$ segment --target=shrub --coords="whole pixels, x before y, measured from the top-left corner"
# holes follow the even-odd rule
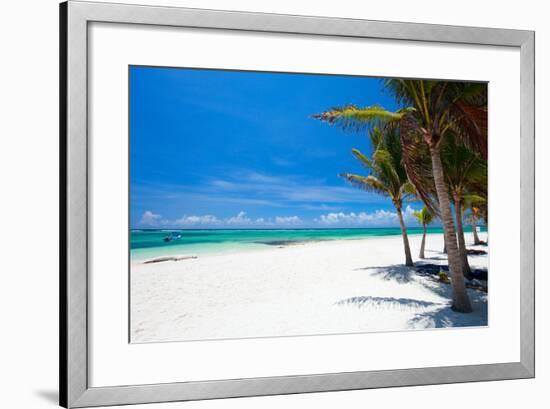
[[[450,281],[448,275],[445,271],[440,271],[439,274],[439,281],[445,283],[450,283]]]

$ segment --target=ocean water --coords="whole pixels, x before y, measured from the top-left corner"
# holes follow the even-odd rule
[[[163,256],[182,255],[218,254],[246,250],[265,249],[271,246],[278,246],[295,244],[303,242],[328,240],[357,239],[372,237],[392,236],[401,235],[400,228],[353,228],[348,229],[275,229],[255,230],[251,229],[233,230],[130,230],[130,242],[131,260],[138,261]],[[421,234],[423,229],[419,227],[408,228],[408,235]],[[181,238],[168,242],[163,239],[171,234],[180,234]],[[429,227],[427,233],[442,233],[442,229],[438,227]],[[471,232],[471,227],[466,229]]]

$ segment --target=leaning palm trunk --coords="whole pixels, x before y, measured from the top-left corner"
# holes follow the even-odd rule
[[[462,265],[458,248],[454,222],[451,211],[450,202],[447,189],[445,182],[440,152],[438,147],[430,146],[430,150],[434,182],[439,203],[440,215],[442,221],[448,255],[448,262],[452,280],[453,294],[452,309],[458,312],[470,313],[472,309],[466,290],[462,272]]]
[[[421,245],[419,254],[419,258],[424,259],[425,257],[424,253],[425,251],[425,246],[427,230],[427,226],[434,220],[435,215],[428,207],[425,206],[421,209],[423,210],[412,212],[415,217],[421,224],[423,228],[423,233]]]
[[[474,222],[473,220],[472,225],[474,240],[474,245],[478,245],[481,244],[479,237],[477,233],[477,227],[475,221]]]
[[[423,228],[423,235],[420,249],[419,258],[424,259],[425,257],[425,250],[426,232],[426,226],[424,223]]]
[[[454,202],[456,215],[456,219],[457,235],[459,252],[462,264],[462,272],[465,277],[470,280],[473,278],[472,272],[468,260],[467,255],[467,251],[465,243],[464,233],[462,219],[462,204],[460,198],[455,197]]]
[[[414,266],[412,259],[408,237],[405,224],[404,223],[401,207],[397,206],[396,205],[396,209],[399,220],[402,235],[405,253],[406,261],[406,266]]]
[[[446,242],[445,233],[443,237],[444,238],[444,242],[443,253],[446,254],[447,254],[447,246]]]

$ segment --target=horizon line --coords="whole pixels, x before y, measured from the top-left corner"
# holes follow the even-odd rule
[[[400,226],[373,226],[371,227],[315,227],[309,228],[305,227],[297,228],[233,228],[172,228],[168,227],[158,228],[138,228],[140,227],[129,228],[129,230],[146,230],[150,231],[173,230],[187,230],[191,231],[202,230],[268,230],[275,230],[273,231],[282,230],[348,230],[352,229],[356,230],[365,229],[400,229]],[[443,226],[430,226],[426,229],[441,228]],[[420,226],[411,226],[406,228],[422,228],[421,224]]]

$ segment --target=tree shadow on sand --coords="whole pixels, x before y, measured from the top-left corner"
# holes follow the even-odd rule
[[[488,325],[487,302],[483,301],[481,297],[471,297],[473,312],[468,314],[460,313],[456,312],[451,309],[450,304],[444,305],[439,309],[421,312],[417,314],[410,320],[408,324],[410,328],[438,328],[461,327],[476,327]]]
[[[438,302],[431,302],[417,299],[386,297],[358,296],[337,301],[336,305],[352,305],[362,309],[409,309],[414,313],[407,326],[411,329],[459,327],[476,327],[488,325],[488,312],[487,293],[473,289],[467,289],[472,304],[473,312],[469,314],[458,313],[452,310],[451,306],[452,300],[452,285],[440,282],[439,277],[439,271],[448,271],[447,255],[441,251],[434,249],[426,249],[427,257],[416,262],[414,267],[408,267],[402,264],[356,268],[356,271],[364,271],[373,276],[389,281],[393,281],[400,284],[407,284],[415,281],[442,300]],[[479,278],[486,279],[487,269],[473,269],[475,273],[479,273]],[[415,276],[424,278],[415,280]],[[475,256],[478,257],[487,257],[487,255]]]
[[[409,283],[412,279],[415,273],[415,268],[402,265],[390,265],[388,266],[382,266],[366,267],[355,269],[357,270],[370,271],[372,276],[377,276],[382,279],[388,281],[395,281],[401,284]]]
[[[364,309],[370,308],[374,309],[407,309],[414,310],[414,315],[407,324],[409,329],[460,327],[472,327],[487,326],[488,321],[487,306],[487,294],[476,290],[467,290],[474,310],[471,314],[457,313],[451,309],[452,295],[452,285],[439,282],[438,274],[432,272],[424,274],[423,269],[429,266],[437,269],[437,273],[442,269],[449,269],[445,263],[441,265],[435,261],[443,256],[436,255],[416,263],[415,267],[409,267],[402,265],[379,266],[359,268],[355,270],[368,271],[372,276],[377,276],[384,280],[394,281],[400,284],[410,283],[416,275],[425,277],[416,282],[441,298],[441,302],[432,302],[421,300],[405,298],[360,296],[352,297],[338,301],[336,305],[351,305]],[[437,264],[429,264],[431,260]]]
[[[473,311],[474,312],[466,314],[453,311],[451,307],[452,299],[452,285],[440,283],[436,277],[427,275],[427,280],[419,281],[424,287],[440,297],[448,300],[448,302],[440,304],[440,308],[423,311],[418,312],[408,323],[410,328],[437,328],[460,327],[467,327],[488,326],[488,316],[487,293],[472,289],[467,289]]]
[[[437,256],[427,257],[424,259],[421,260],[434,260],[443,261],[447,261],[447,256],[445,255],[439,255]]]
[[[442,304],[427,301],[404,298],[384,297],[362,296],[357,296],[345,299],[336,302],[337,305],[341,305],[354,306],[358,308],[374,308],[379,309],[383,308],[386,309],[392,308],[401,309],[406,308],[415,309],[425,309],[431,307],[437,306]]]

